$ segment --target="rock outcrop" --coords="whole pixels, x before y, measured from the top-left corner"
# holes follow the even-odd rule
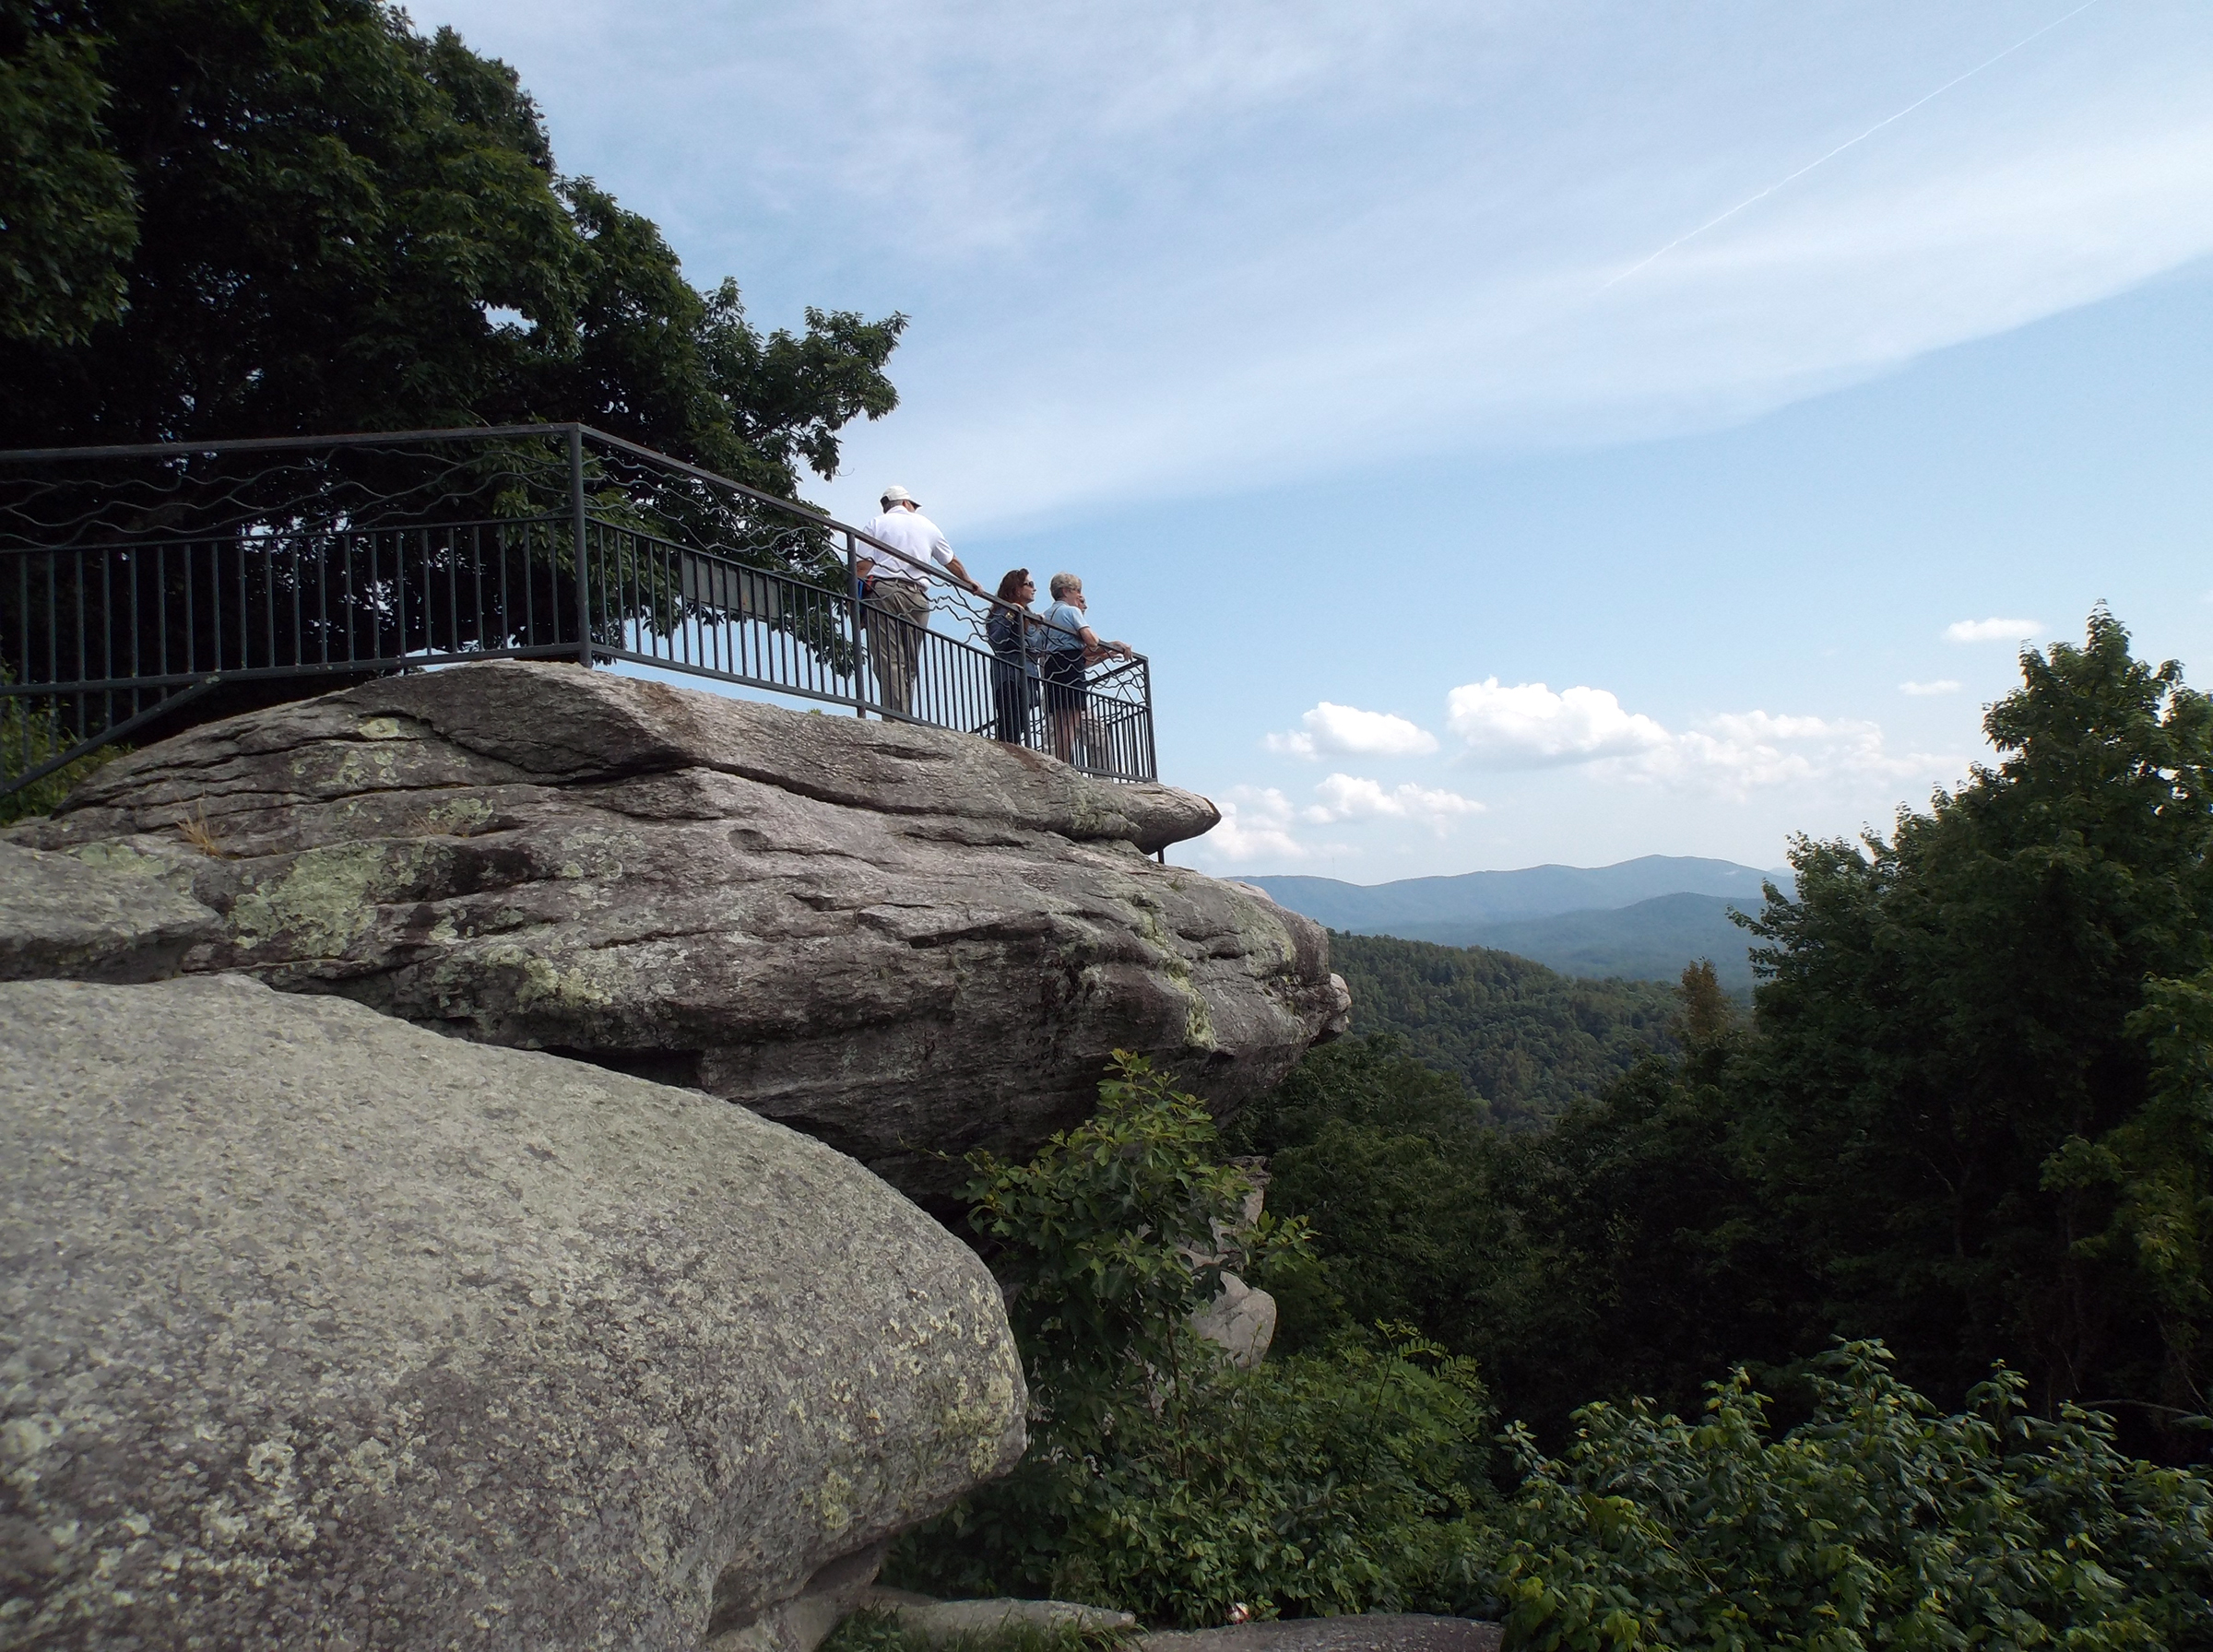
[[[500,663],[413,675],[211,725],[110,764],[17,842],[128,867],[220,914],[223,937],[187,954],[194,971],[243,970],[278,988],[334,994],[474,1041],[553,1051],[732,1099],[853,1154],[919,1197],[941,1199],[958,1184],[966,1149],[1020,1152],[1089,1113],[1104,1064],[1118,1047],[1155,1056],[1224,1111],[1274,1082],[1309,1044],[1343,1026],[1348,1002],[1318,926],[1249,891],[1147,857],[1215,822],[1206,800],[1166,786],[1099,784],[1039,755],[957,733],[802,713],[565,666]]]
[[[884,1539],[1016,1461],[1024,1445],[1022,1375],[995,1286],[970,1252],[872,1174],[817,1142],[714,1098],[555,1057],[447,1039],[337,997],[285,996],[236,974],[133,985],[39,980],[0,988],[0,1646],[622,1647],[803,1652],[869,1585]],[[228,891],[231,923],[245,902],[283,898],[249,880]]]
[[[1498,1652],[1503,1643],[1503,1626],[1484,1621],[1415,1614],[1375,1613],[1322,1618],[1255,1622],[1212,1629],[1148,1634],[1138,1641],[1139,1652]]]
[[[1236,1273],[1225,1271],[1221,1276],[1221,1287],[1214,1298],[1191,1316],[1191,1328],[1202,1338],[1218,1346],[1232,1363],[1248,1370],[1260,1366],[1271,1346],[1278,1320],[1278,1305],[1271,1292],[1249,1286]]]
[[[1021,1640],[1032,1636],[1053,1637],[1054,1632],[1072,1630],[1085,1636],[1124,1638],[1138,1627],[1132,1613],[1071,1601],[1002,1598],[941,1600],[906,1590],[871,1587],[859,1602],[859,1609],[891,1616],[900,1629],[935,1646],[965,1641],[971,1643],[1002,1637]]]
[[[149,878],[112,876],[78,858],[0,843],[0,981],[58,977],[113,982],[147,982],[179,974],[187,950],[221,940],[224,931],[215,914],[189,897]]]

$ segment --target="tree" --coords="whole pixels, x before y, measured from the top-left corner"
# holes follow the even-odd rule
[[[1772,891],[1758,920],[1757,1046],[1746,1062],[1741,1150],[1763,1167],[1769,1209],[1821,1276],[1824,1318],[1840,1332],[1887,1337],[1920,1384],[1955,1394],[2000,1357],[2027,1370],[2041,1410],[2073,1401],[2203,1411],[2205,1196],[2213,1152],[2207,1124],[2206,974],[2213,950],[2213,704],[2183,685],[2180,666],[2136,661],[2124,627],[2101,608],[2091,615],[2085,644],[2022,655],[2023,687],[1989,708],[1984,729],[2004,760],[1921,813],[1901,810],[1892,837],[1796,844],[1797,899]]]
[[[0,6],[0,337],[66,346],[82,342],[95,324],[119,316],[124,301],[123,264],[136,244],[136,203],[129,169],[106,147],[101,118],[111,91],[97,73],[97,47],[77,7],[43,7],[8,0]]]
[[[655,227],[590,183],[559,176],[536,109],[509,67],[470,53],[450,29],[425,40],[376,0],[0,0],[0,445],[45,445],[581,419],[789,497],[800,461],[825,477],[836,469],[840,427],[890,411],[897,397],[882,371],[905,321],[808,310],[806,332],[763,335],[746,320],[734,283],[698,292]]]
[[[2213,704],[2183,685],[2179,667],[2134,660],[2124,628],[2101,608],[2083,643],[2023,655],[2023,687],[1990,708],[1985,726],[2000,757],[1923,812],[1901,810],[1890,837],[1795,844],[1796,897],[1768,891],[1754,1018],[1737,1017],[1702,964],[1686,971],[1670,1044],[1538,1130],[1499,1130],[1355,1044],[1318,1053],[1240,1128],[1275,1158],[1272,1203],[1313,1222],[1319,1260],[1285,1280],[1295,1338],[1355,1314],[1391,1312],[1480,1363],[1509,1407],[1554,1438],[1579,1400],[1653,1393],[1685,1406],[1706,1372],[1746,1363],[1791,1407],[1805,1404],[1805,1363],[1838,1335],[1885,1339],[1915,1386],[1954,1404],[2000,1360],[2026,1375],[2036,1408],[2112,1407],[2129,1441],[2172,1460],[2200,1455],[2213,1311]],[[1441,1030],[1465,1046],[1484,1034],[1464,1010]]]

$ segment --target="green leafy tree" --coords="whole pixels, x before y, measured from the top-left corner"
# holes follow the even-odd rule
[[[1764,1166],[1768,1209],[1820,1274],[1824,1317],[1840,1331],[1892,1339],[1919,1382],[1955,1393],[1999,1357],[2026,1369],[2040,1408],[2077,1400],[2203,1410],[2203,1192],[2208,1176],[2201,986],[2213,950],[2213,704],[2183,685],[2179,666],[2135,660],[2121,623],[2100,608],[2083,644],[2022,655],[2023,687],[1990,708],[1984,727],[2004,760],[1921,813],[1901,811],[1890,839],[1797,844],[1797,899],[1772,892],[1758,921],[1757,1044],[1742,1068],[1740,1153]]]
[[[1226,1135],[1237,1150],[1269,1156],[1271,1207],[1311,1229],[1314,1247],[1273,1258],[1260,1279],[1279,1304],[1278,1347],[1317,1351],[1355,1328],[1387,1320],[1418,1326],[1426,1336],[1457,1344],[1468,1317],[1464,1286],[1474,1275],[1473,1251],[1501,1237],[1485,1219],[1497,1209],[1491,1195],[1489,1112],[1456,1075],[1438,1072],[1413,1058],[1398,1034],[1343,1038],[1310,1051],[1282,1084],[1233,1119]]]
[[[320,432],[581,419],[784,495],[796,490],[799,463],[831,475],[844,423],[889,411],[896,397],[882,371],[905,322],[809,310],[805,334],[762,334],[747,321],[733,283],[704,294],[688,284],[659,231],[586,180],[560,177],[535,108],[507,66],[470,53],[449,29],[425,39],[376,0],[0,0],[0,274],[7,301],[0,310],[0,446]]]
[[[1174,1090],[1170,1080],[1142,1058],[1118,1053],[1113,1075],[1101,1085],[1099,1111],[1075,1130],[1059,1133],[1029,1164],[1004,1163],[985,1151],[971,1156],[970,1223],[996,1250],[996,1270],[1010,1292],[1010,1310],[1036,1408],[1056,1441],[1083,1449],[1092,1448],[1123,1420],[1132,1398],[1131,1372],[1147,1372],[1172,1416],[1186,1406],[1189,1316],[1217,1294],[1231,1251],[1262,1259],[1272,1249],[1302,1243],[1301,1233],[1264,1216],[1262,1227],[1247,1232],[1240,1217],[1250,1184],[1240,1170],[1212,1161],[1216,1128],[1204,1104]]]
[[[136,243],[137,201],[129,167],[110,148],[102,121],[112,91],[98,73],[98,44],[82,6],[6,0],[0,6],[0,337],[60,346],[81,344],[96,324],[120,315],[124,295],[124,266]]]
[[[1314,1255],[1278,1259],[1261,1278],[1282,1305],[1284,1346],[1317,1349],[1350,1327],[1399,1318],[1480,1366],[1497,1398],[1550,1439],[1561,1434],[1570,1410],[1592,1398],[1656,1394],[1674,1406],[1693,1404],[1711,1371],[1747,1359],[1767,1369],[1825,1345],[1825,1330],[1809,1314],[1804,1271],[1780,1246],[1760,1202],[1760,1185],[1735,1141],[1740,1102],[1730,1083],[1747,1035],[1734,1011],[1694,966],[1672,1027],[1676,1054],[1648,1057],[1596,1097],[1575,1102],[1544,1129],[1498,1128],[1451,1077],[1426,1069],[1391,1038],[1349,1038],[1310,1052],[1287,1080],[1232,1126],[1242,1143],[1271,1154],[1270,1205],[1312,1228]]]

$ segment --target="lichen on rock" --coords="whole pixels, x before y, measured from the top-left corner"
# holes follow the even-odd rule
[[[941,1208],[971,1148],[1020,1154],[1085,1115],[1114,1050],[1145,1054],[1225,1113],[1275,1082],[1314,1040],[1343,1027],[1347,1005],[1320,927],[1249,890],[1149,859],[1150,852],[1206,831],[1218,817],[1206,800],[1168,786],[1106,785],[1035,753],[955,732],[819,715],[564,666],[496,663],[405,676],[211,725],[112,762],[17,840],[47,850],[124,852],[157,859],[223,923],[219,940],[192,953],[191,968],[243,971],[283,989],[332,993],[474,1041],[563,1052],[627,1071],[701,1087],[816,1135]],[[186,820],[221,853],[206,854],[180,834]]]
[[[994,1281],[966,1248],[869,1172],[818,1143],[717,1100],[547,1056],[466,1044],[330,997],[283,996],[231,974],[124,986],[47,980],[0,985],[0,1539],[9,1574],[0,1645],[695,1647],[726,1632],[757,1652],[803,1652],[822,1616],[867,1584],[882,1540],[1016,1461],[1024,1446],[1021,1371]]]

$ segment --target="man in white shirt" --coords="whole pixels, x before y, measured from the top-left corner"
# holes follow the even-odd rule
[[[920,513],[917,502],[903,486],[887,486],[880,502],[882,513],[865,531],[904,557],[871,557],[865,546],[856,557],[856,567],[861,580],[870,656],[880,691],[879,704],[887,712],[908,715],[924,633],[929,630],[929,603],[925,583],[927,572],[939,571],[972,593],[981,594],[937,525]]]

